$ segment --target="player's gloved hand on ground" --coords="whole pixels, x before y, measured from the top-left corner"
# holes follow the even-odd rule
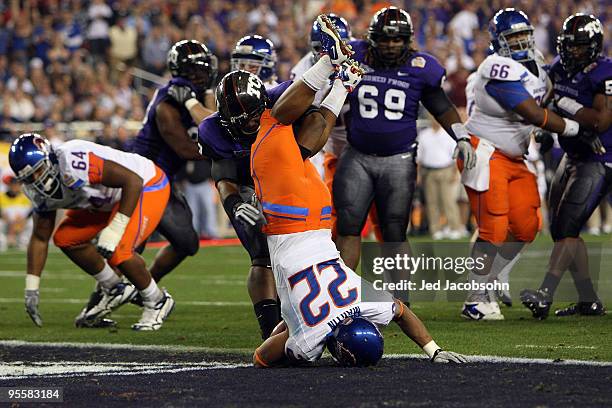
[[[39,290],[25,290],[25,307],[26,311],[32,320],[38,327],[42,327],[42,320],[40,315],[38,311],[39,297]]]
[[[452,155],[453,161],[459,157],[464,159],[464,167],[469,170],[473,168],[476,164],[476,154],[472,146],[468,137],[462,137],[457,139],[457,144],[454,151],[453,156]]]
[[[338,71],[337,78],[341,80],[343,84],[349,93],[352,92],[362,79],[365,72],[361,67],[359,63],[351,59],[350,59],[342,63],[339,73]]]
[[[554,138],[551,132],[538,128],[534,132],[534,140],[541,145],[539,150],[541,154],[545,154],[547,152],[553,147],[554,143]]]
[[[254,226],[263,219],[263,215],[256,207],[249,203],[244,202],[236,204],[234,208],[234,214],[235,218],[252,226]]]
[[[117,212],[110,223],[100,233],[97,244],[97,251],[105,258],[110,259],[112,256],[121,239],[130,220],[130,217],[119,212]]]
[[[466,363],[467,361],[466,357],[460,354],[450,351],[445,351],[442,349],[437,349],[434,353],[430,361],[436,363]]]
[[[323,14],[318,16],[316,20],[321,32],[321,45],[323,53],[329,55],[332,65],[337,67],[353,55],[352,47],[345,42],[340,36],[334,24],[326,15]]]
[[[173,84],[168,88],[168,93],[174,100],[183,105],[189,100],[193,99],[197,100],[197,96],[195,92],[189,86]]]
[[[606,153],[606,150],[603,145],[597,133],[591,130],[581,129],[578,136],[580,141],[589,146],[593,153],[598,155],[602,155]]]

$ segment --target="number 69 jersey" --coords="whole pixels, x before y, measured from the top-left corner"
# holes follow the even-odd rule
[[[282,316],[289,330],[289,338],[285,346],[286,355],[296,360],[315,361],[322,355],[328,334],[346,317],[363,316],[378,325],[388,325],[396,312],[392,296],[388,292],[375,291],[369,282],[363,280],[343,263],[331,238],[331,232],[328,228],[291,234],[272,235],[268,236],[272,267],[279,297],[281,301]]]
[[[522,117],[512,111],[513,101],[519,94],[505,88],[507,94],[491,92],[490,86],[499,83],[516,83],[517,89],[526,90],[539,104],[546,94],[548,89],[548,76],[544,69],[534,61],[538,75],[534,75],[528,68],[513,59],[494,54],[487,57],[481,64],[476,73],[469,76],[466,91],[469,103],[469,119],[466,124],[466,128],[470,134],[485,139],[509,157],[520,157],[527,152],[530,140],[530,134],[535,126],[525,123]]]
[[[350,123],[348,127],[348,140],[351,146],[366,154],[386,156],[402,153],[411,150],[417,135],[417,120],[419,105],[423,92],[430,88],[439,88],[444,80],[445,70],[433,56],[422,52],[414,52],[401,67],[371,69],[365,62],[369,44],[364,39],[350,42],[355,52],[352,58],[361,63],[366,72],[361,82],[348,96],[350,104]]]
[[[34,204],[35,210],[39,212],[50,211],[61,209],[91,209],[101,211],[111,211],[113,207],[121,198],[121,189],[108,187],[101,184],[102,172],[105,160],[112,161],[129,169],[143,179],[143,185],[150,181],[156,174],[155,166],[152,161],[136,154],[124,152],[83,140],[72,140],[53,148],[58,161],[59,171],[59,176],[61,180],[61,196],[54,198],[48,198],[30,191],[28,195]]]

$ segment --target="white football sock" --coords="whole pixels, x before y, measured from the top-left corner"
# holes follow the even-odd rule
[[[100,285],[101,285],[102,289],[108,291],[118,283],[122,280],[121,279],[110,266],[105,260],[103,269],[100,272],[93,276]]]
[[[328,55],[324,55],[310,68],[305,72],[301,78],[303,82],[315,92],[320,90],[329,80],[329,78],[335,70],[332,64]]]
[[[499,254],[497,254],[494,260],[492,265],[490,277],[490,281],[498,280],[508,282],[510,273],[515,264],[517,263],[520,258],[520,251],[515,257],[509,260],[503,257]]]
[[[144,289],[139,291],[143,300],[144,305],[149,307],[153,307],[164,297],[163,293],[156,284],[155,280],[151,279],[150,284]]]
[[[487,302],[488,300],[487,296],[486,289],[474,289],[469,292],[467,299],[468,302]],[[467,281],[473,284],[482,285],[487,283],[489,278],[489,274],[483,275],[479,275],[473,272],[470,272]]]

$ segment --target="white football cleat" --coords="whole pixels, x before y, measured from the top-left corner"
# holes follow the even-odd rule
[[[324,14],[318,16],[316,20],[321,32],[321,41],[322,53],[329,55],[332,65],[336,67],[340,66],[344,62],[348,60],[353,54],[352,48],[342,39],[335,26],[331,20]]]
[[[144,306],[143,314],[138,322],[132,325],[132,329],[138,331],[151,331],[160,329],[165,319],[170,315],[174,308],[175,302],[171,295],[167,291],[166,289],[163,289],[164,296],[154,307]]]
[[[97,297],[92,296],[88,304],[75,319],[75,323],[76,327],[106,327],[106,325],[100,323],[105,323],[103,318],[121,306],[132,300],[137,293],[136,288],[131,283],[121,281],[108,291],[102,290],[101,295],[96,291]]]
[[[504,320],[504,317],[500,310],[499,305],[495,302],[464,302],[463,307],[461,314],[464,318],[471,320],[492,320]]]

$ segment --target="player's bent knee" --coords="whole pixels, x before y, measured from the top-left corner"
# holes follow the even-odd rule
[[[53,236],[53,242],[55,246],[63,250],[68,250],[72,248],[80,246],[84,244],[84,242],[75,241],[71,236],[70,232],[66,230],[61,229],[61,226]]]
[[[199,240],[197,236],[188,239],[182,240],[174,245],[173,246],[174,250],[180,255],[187,256],[194,256],[198,252],[199,248]]]

